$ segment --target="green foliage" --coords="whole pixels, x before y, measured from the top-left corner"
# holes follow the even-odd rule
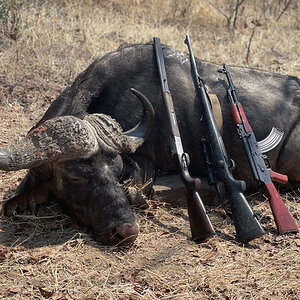
[[[19,12],[21,7],[26,1],[10,0],[0,0],[0,32],[9,38],[16,40],[20,36],[21,30],[23,26],[22,25],[20,14]]]
[[[7,4],[7,0],[0,0],[0,21],[3,22],[7,22],[8,14]]]

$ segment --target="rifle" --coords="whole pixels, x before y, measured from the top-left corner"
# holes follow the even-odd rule
[[[205,87],[204,80],[199,76],[189,37],[187,34],[185,41],[189,50],[192,73],[197,93],[197,97],[200,101],[203,115],[202,118],[206,132],[206,135],[203,139],[204,151],[211,154],[207,163],[213,170],[209,177],[215,177],[211,180],[217,189],[216,183],[220,181],[224,183],[226,193],[228,197],[236,232],[237,240],[243,243],[246,243],[266,233],[265,232],[256,218],[243,193],[246,189],[246,185],[244,181],[234,179],[231,171],[234,167],[234,162],[228,158],[222,138],[218,129],[212,112],[210,99]],[[208,155],[205,155],[207,160]]]
[[[193,241],[199,242],[208,238],[215,234],[215,231],[207,214],[203,203],[199,195],[198,191],[200,188],[201,182],[199,178],[194,179],[190,175],[188,169],[190,161],[188,154],[184,152],[179,130],[171,94],[169,90],[161,44],[160,43],[160,38],[154,37],[154,47],[161,84],[162,94],[170,127],[172,144],[171,142],[172,155],[173,159],[177,162],[177,164],[181,178],[186,188],[187,196],[187,202],[190,225]]]
[[[252,129],[247,119],[242,105],[239,101],[237,95],[230,73],[229,69],[225,63],[222,69],[218,70],[218,72],[225,74],[229,85],[227,91],[232,117],[237,126],[237,131],[243,143],[244,147],[254,179],[261,185],[264,185],[264,193],[268,198],[277,228],[279,234],[289,233],[295,233],[299,232],[298,228],[283,201],[273,183],[272,180],[282,183],[287,183],[288,179],[287,176],[273,171],[266,155],[264,154],[274,148],[280,141],[284,133],[273,127],[270,134],[262,141],[258,142]]]

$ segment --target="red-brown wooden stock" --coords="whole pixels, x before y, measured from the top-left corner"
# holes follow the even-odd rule
[[[264,177],[266,179],[260,180],[264,185],[264,193],[267,197],[273,214],[278,233],[282,234],[291,233],[296,233],[299,231],[297,226],[278,192],[273,183],[272,180],[285,184],[289,181],[287,176],[274,171],[269,168],[266,168],[269,175]],[[231,110],[234,121],[239,119],[235,116],[239,110],[241,113],[240,122],[235,124],[243,125],[246,133],[254,135],[253,131],[248,121],[243,108],[242,104],[239,103],[237,108],[233,109],[233,106],[237,106],[237,105],[231,103]]]
[[[269,168],[268,170],[271,178],[272,180],[279,183],[286,184],[288,182],[288,178],[287,175],[281,174],[272,170]]]
[[[291,233],[296,233],[298,232],[298,228],[290,214],[282,199],[277,190],[272,182],[268,182],[270,183],[265,183],[265,193],[269,200],[270,205],[278,231],[280,234]]]
[[[234,104],[233,102],[230,106],[231,113],[234,121],[237,124],[242,124],[245,129],[246,132],[253,132],[252,128],[249,123],[245,114],[243,107],[240,103],[238,104]]]
[[[286,175],[281,174],[274,171],[266,165],[265,161],[266,157],[260,150],[254,133],[247,118],[242,105],[238,100],[234,85],[233,84],[228,67],[225,64],[219,72],[226,74],[229,85],[227,93],[230,103],[230,108],[233,119],[237,126],[238,133],[243,142],[245,150],[254,179],[264,185],[264,193],[267,197],[273,214],[277,229],[279,234],[292,233],[297,233],[299,230],[273,183],[272,180],[281,183],[287,183],[288,179]]]

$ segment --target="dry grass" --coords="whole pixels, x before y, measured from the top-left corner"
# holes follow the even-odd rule
[[[296,235],[282,237],[276,234],[269,206],[261,194],[248,195],[254,209],[261,211],[261,222],[269,234],[245,247],[236,243],[233,235],[234,227],[219,208],[209,208],[209,214],[219,235],[205,243],[198,245],[191,241],[186,208],[174,208],[152,201],[147,211],[137,211],[141,232],[137,240],[131,247],[123,248],[103,247],[92,240],[89,234],[61,212],[55,204],[49,204],[41,209],[38,217],[22,216],[15,218],[0,218],[0,298],[5,299],[267,299],[299,299],[300,237]],[[187,51],[183,41],[186,33],[190,34],[196,55],[203,59],[221,63],[245,65],[246,52],[251,32],[251,21],[261,16],[260,1],[246,1],[245,8],[239,15],[237,26],[238,35],[233,35],[227,31],[225,18],[205,0],[162,1],[154,0],[70,1],[41,1],[1,0],[0,5],[0,119],[1,123],[0,146],[16,141],[39,119],[49,105],[73,78],[96,58],[119,47],[122,43],[137,43],[151,41],[153,36],[159,36],[163,42],[179,50]],[[260,19],[262,26],[256,28],[249,59],[249,66],[298,76],[300,68],[300,22],[299,9],[289,9],[277,23],[276,18],[283,7],[274,0],[273,12]],[[0,172],[0,198],[6,197],[19,183],[25,172]],[[298,225],[300,225],[300,188],[293,188],[288,192],[281,193]],[[223,12],[227,12],[225,5],[228,1],[215,1]],[[1,13],[4,3],[8,11],[7,18]]]

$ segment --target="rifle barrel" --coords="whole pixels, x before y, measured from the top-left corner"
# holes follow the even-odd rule
[[[224,144],[212,112],[209,96],[205,88],[203,79],[199,76],[189,37],[187,34],[185,41],[189,50],[192,73],[197,92],[198,99],[200,99],[203,116],[203,121],[206,132],[206,136],[205,140],[210,144],[210,149],[212,153],[212,164],[214,167],[217,180],[223,182],[229,199],[229,203],[231,207],[237,238],[241,242],[246,243],[264,234],[265,232],[256,218],[243,193],[246,189],[246,185],[244,181],[240,181],[233,178],[230,168],[230,161],[228,158]]]
[[[187,200],[188,210],[192,239],[198,242],[206,239],[214,235],[215,232],[211,222],[207,214],[203,203],[198,192],[201,182],[198,178],[195,179],[190,176],[188,169],[189,161],[188,154],[184,152],[174,107],[172,96],[169,90],[162,49],[159,38],[154,37],[154,47],[159,74],[161,84],[162,94],[169,121],[172,141],[173,157],[176,160],[182,181],[185,185],[187,192]]]

